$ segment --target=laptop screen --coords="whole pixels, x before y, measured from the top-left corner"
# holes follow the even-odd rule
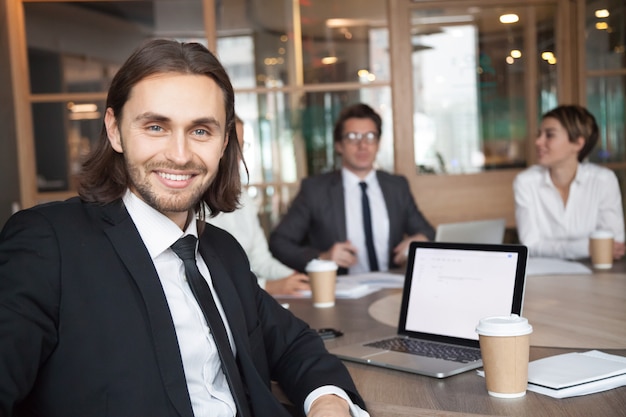
[[[435,242],[414,242],[411,246],[404,291],[399,330],[405,334],[425,334],[462,339],[479,340],[474,328],[482,317],[498,315],[521,314],[527,253],[525,246],[517,245],[462,244]]]

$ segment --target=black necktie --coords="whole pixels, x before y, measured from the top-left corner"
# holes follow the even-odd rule
[[[183,262],[187,279],[193,294],[198,302],[210,328],[215,341],[224,372],[235,401],[238,412],[238,416],[243,417],[251,416],[246,397],[245,391],[233,353],[230,345],[225,327],[214,300],[210,287],[198,269],[195,258],[196,250],[196,237],[192,235],[187,235],[174,243],[171,247]]]
[[[365,234],[370,270],[373,271],[378,271],[379,269],[377,258],[374,246],[372,227],[371,218],[371,214],[368,196],[366,191],[367,187],[367,183],[361,181],[359,184],[361,188],[362,200],[362,206],[364,230]]]

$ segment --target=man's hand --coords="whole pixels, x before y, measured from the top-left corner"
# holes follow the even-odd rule
[[[357,262],[357,248],[348,241],[344,242],[338,242],[333,245],[329,250],[320,254],[318,258],[325,260],[330,260],[334,261],[337,265],[344,268],[348,268],[353,265]]]
[[[307,417],[350,417],[351,415],[349,410],[349,406],[347,401],[340,397],[332,394],[324,395],[318,398],[313,402],[307,415]]]
[[[310,290],[309,280],[307,275],[295,271],[293,274],[281,279],[275,280],[266,280],[265,290],[272,295],[291,295],[296,294],[301,291],[305,291]]]
[[[393,260],[396,265],[401,266],[406,262],[408,256],[409,246],[412,241],[426,241],[430,240],[422,233],[407,237],[398,244],[393,250],[394,256]]]

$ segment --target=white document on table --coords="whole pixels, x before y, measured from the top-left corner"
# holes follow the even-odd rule
[[[371,288],[375,288],[376,290],[386,288],[404,288],[405,275],[404,274],[388,272],[368,272],[368,273],[345,275],[338,278],[340,282],[348,283],[354,285],[366,285]]]
[[[384,288],[403,288],[405,278],[405,274],[386,272],[369,272],[369,273],[345,275],[341,275],[337,277],[336,289],[335,293],[337,298],[344,299],[353,299],[360,298]],[[311,298],[311,291],[302,291],[294,295],[280,295],[280,298]]]
[[[526,272],[527,276],[540,275],[580,274],[591,274],[593,270],[579,262],[553,258],[529,257]]]
[[[556,398],[564,398],[585,395],[608,390],[622,386],[626,386],[626,357],[604,353],[597,350],[592,350],[585,352],[577,352],[557,355],[530,362],[528,372],[528,390]]]
[[[338,299],[357,299],[379,290],[379,288],[371,287],[365,284],[346,281],[344,282],[342,277],[339,277],[335,289],[335,297]],[[290,295],[280,295],[279,298],[311,298],[311,291],[300,291],[296,294]]]

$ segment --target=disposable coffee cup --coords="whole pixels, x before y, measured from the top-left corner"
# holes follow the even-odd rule
[[[530,336],[532,332],[532,327],[526,318],[513,314],[509,316],[497,316],[484,318],[480,320],[476,329],[479,339],[487,390],[489,395],[500,398],[516,398],[524,396],[527,391]]]
[[[590,235],[589,246],[590,255],[593,267],[597,269],[610,269],[613,264],[613,251],[614,237],[611,231],[604,230],[599,230],[594,232]]]
[[[335,306],[335,293],[337,273],[338,266],[335,262],[327,260],[314,259],[307,264],[305,270],[308,276],[312,294],[313,307],[324,308]]]

